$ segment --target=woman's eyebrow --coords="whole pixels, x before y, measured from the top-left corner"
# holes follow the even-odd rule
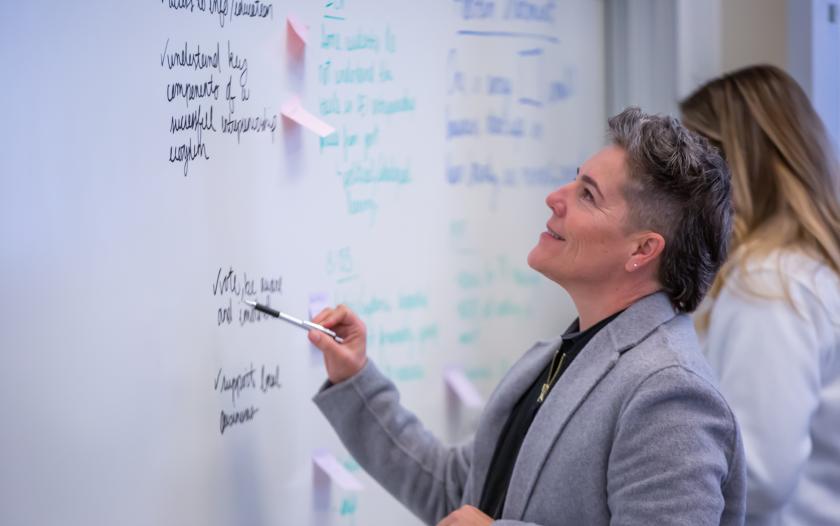
[[[604,196],[599,187],[597,183],[593,178],[586,174],[580,175],[579,176],[582,182],[591,186],[595,189],[602,199],[604,199]]]

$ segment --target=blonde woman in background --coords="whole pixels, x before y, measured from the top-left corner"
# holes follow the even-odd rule
[[[802,89],[784,72],[772,66],[754,66],[734,72],[708,83],[681,103],[684,125],[705,136],[720,148],[731,168],[735,219],[730,258],[718,276],[708,299],[708,308],[697,320],[705,332],[707,357],[720,376],[723,393],[735,412],[743,432],[748,471],[747,525],[840,525],[840,218],[838,162],[823,126]]]

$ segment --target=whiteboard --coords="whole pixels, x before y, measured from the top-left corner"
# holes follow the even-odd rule
[[[0,524],[20,524],[246,524],[410,525],[419,523],[356,465],[310,400],[325,378],[322,362],[303,331],[274,319],[257,318],[240,300],[252,298],[304,318],[319,304],[347,303],[361,314],[369,329],[368,354],[399,387],[405,404],[445,441],[466,440],[481,411],[461,406],[448,395],[441,372],[455,365],[485,399],[506,370],[535,340],[560,333],[575,315],[564,291],[527,267],[525,258],[548,219],[546,193],[572,178],[576,167],[604,143],[603,2],[594,0],[399,2],[352,0],[297,3],[259,0],[168,0],[114,4],[101,2],[32,2],[8,6],[0,24],[4,93],[2,176],[2,389],[4,422],[0,429]],[[319,479],[311,458],[323,450],[364,487],[358,491]],[[278,113],[295,96],[303,110],[337,130],[324,138]],[[288,16],[307,38],[301,42]]]

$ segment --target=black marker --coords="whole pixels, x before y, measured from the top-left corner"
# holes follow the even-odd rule
[[[316,330],[326,334],[333,338],[337,343],[344,343],[344,340],[333,331],[311,321],[299,319],[256,302],[252,300],[243,300],[246,304],[265,314],[284,320],[306,330]]]

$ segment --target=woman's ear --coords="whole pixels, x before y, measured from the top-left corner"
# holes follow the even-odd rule
[[[628,272],[634,272],[649,266],[658,260],[665,247],[665,240],[661,234],[649,231],[639,234],[634,243],[634,250],[625,263],[625,270]]]

